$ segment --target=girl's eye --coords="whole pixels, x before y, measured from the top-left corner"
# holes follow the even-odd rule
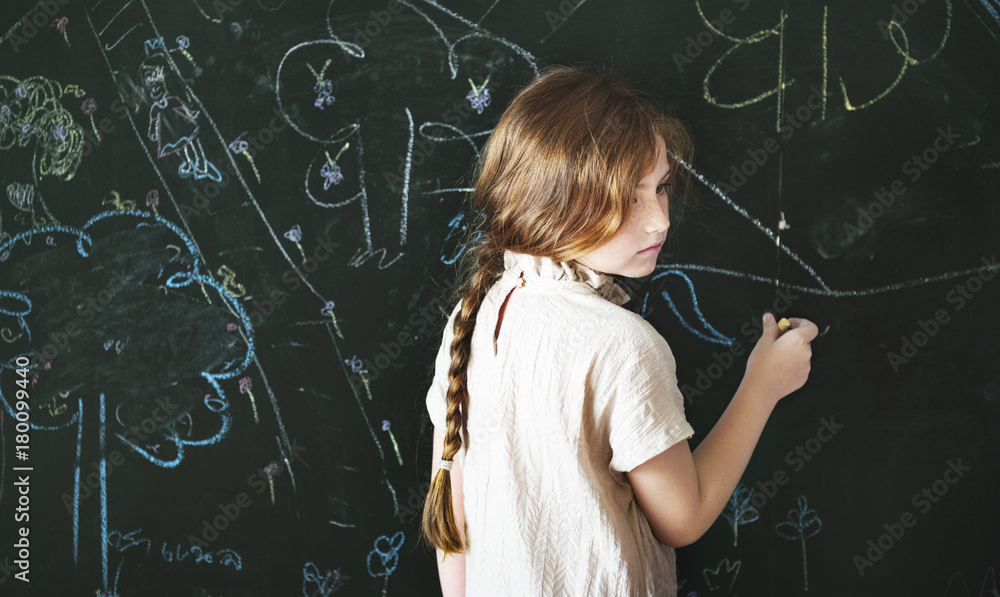
[[[658,195],[662,194],[666,194],[668,190],[672,183],[662,183],[656,187],[656,194]],[[638,203],[638,198],[636,195],[633,199],[633,203]]]

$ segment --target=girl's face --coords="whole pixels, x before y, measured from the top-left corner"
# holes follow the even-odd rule
[[[164,77],[163,66],[157,67],[144,67],[145,70],[141,73],[141,81],[143,85],[149,92],[154,101],[158,101],[167,94],[164,83]]]
[[[576,261],[596,271],[608,274],[615,274],[633,278],[646,276],[654,271],[657,257],[669,227],[669,206],[667,176],[669,172],[665,143],[661,137],[657,137],[657,151],[654,169],[642,178],[635,191],[634,205],[629,218],[612,238],[603,245],[579,258]]]

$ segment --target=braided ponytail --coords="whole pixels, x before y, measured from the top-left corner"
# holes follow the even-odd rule
[[[447,413],[442,460],[453,460],[463,445],[469,444],[467,425],[469,397],[467,386],[467,372],[471,351],[471,341],[477,314],[488,291],[503,271],[502,250],[488,237],[486,242],[468,249],[463,266],[466,280],[458,285],[457,293],[463,305],[454,321],[454,338],[450,346],[451,364],[449,371],[449,383],[446,397]],[[465,549],[454,516],[450,469],[440,468],[431,483],[424,507],[422,521],[422,533],[427,542],[447,553],[462,553]]]

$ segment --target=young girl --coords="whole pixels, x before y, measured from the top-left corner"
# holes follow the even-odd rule
[[[692,454],[686,441],[694,432],[686,420],[670,348],[660,334],[643,318],[620,306],[630,297],[612,276],[641,277],[652,273],[669,226],[669,186],[684,179],[677,157],[690,159],[689,139],[680,122],[664,117],[634,90],[607,76],[573,68],[548,68],[512,100],[482,152],[473,199],[485,220],[470,236],[465,275],[437,357],[435,374],[426,402],[435,429],[431,485],[421,522],[425,539],[436,548],[443,595],[560,595],[587,596],[677,595],[674,548],[692,543],[715,521],[737,485],[765,423],[779,399],[802,386],[808,377],[815,325],[805,319],[791,318],[792,329],[781,335],[772,316],[764,315],[764,334],[750,355],[744,380],[718,423]]]

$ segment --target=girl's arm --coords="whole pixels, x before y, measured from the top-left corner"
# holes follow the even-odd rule
[[[709,434],[692,454],[687,441],[682,441],[626,473],[637,502],[648,521],[655,537],[663,544],[673,547],[681,547],[694,542],[714,523],[730,498],[744,471],[770,413],[781,398],[804,385],[810,371],[811,343],[818,333],[817,327],[806,319],[791,318],[792,328],[781,336],[772,317],[767,315],[762,336],[749,359],[744,379],[725,412]]]
[[[436,549],[437,555],[439,578],[444,597],[465,597],[465,554],[451,554],[445,557],[442,549]],[[465,526],[463,492],[462,473],[457,455],[450,471],[454,514],[461,537],[463,545],[465,544]],[[433,479],[439,468],[438,464],[443,452],[444,438],[444,431],[435,426],[434,434],[431,478]]]

